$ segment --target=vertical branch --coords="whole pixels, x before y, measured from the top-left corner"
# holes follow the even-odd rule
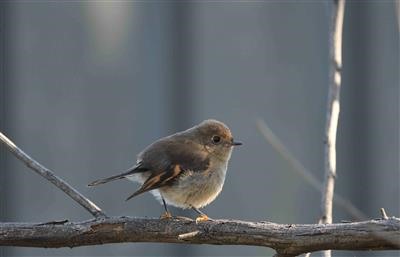
[[[293,171],[298,173],[310,186],[322,193],[324,190],[323,183],[316,178],[310,170],[306,169],[302,163],[294,156],[268,126],[264,120],[258,119],[256,124],[258,129],[267,142],[285,159],[292,168]],[[368,217],[353,204],[349,200],[338,194],[334,193],[333,201],[337,206],[342,208],[350,215],[355,219],[360,220],[366,220]]]
[[[321,210],[322,212],[321,223],[332,223],[332,209],[336,172],[336,138],[339,114],[340,110],[340,94],[341,80],[342,58],[342,33],[344,13],[345,0],[334,0],[331,19],[330,36],[329,40],[330,50],[329,57],[331,62],[330,71],[326,125],[325,136],[325,172],[324,189],[322,193],[322,197]],[[323,256],[327,257],[331,256],[331,251],[325,251]]]

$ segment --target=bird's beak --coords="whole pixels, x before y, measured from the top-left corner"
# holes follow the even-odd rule
[[[237,146],[242,145],[242,142],[234,141],[232,142],[232,146]]]

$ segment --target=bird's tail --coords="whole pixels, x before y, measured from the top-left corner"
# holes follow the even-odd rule
[[[107,178],[96,180],[88,184],[88,186],[96,186],[101,184],[108,183],[108,182],[124,178],[130,175],[137,173],[148,171],[148,169],[142,167],[140,163],[138,164],[126,171],[120,174],[112,176]]]

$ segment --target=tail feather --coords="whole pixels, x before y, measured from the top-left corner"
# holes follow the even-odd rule
[[[124,178],[127,176],[137,173],[144,172],[148,170],[149,169],[144,168],[139,164],[135,166],[128,170],[123,173],[106,178],[102,179],[96,180],[88,184],[88,186],[95,186],[106,183],[116,180]]]
[[[139,189],[139,190],[134,193],[125,199],[125,201],[127,201],[136,196],[144,192],[145,191],[143,191]]]

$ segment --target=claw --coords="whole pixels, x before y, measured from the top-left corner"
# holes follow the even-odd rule
[[[172,216],[170,212],[164,212],[160,217],[161,220],[172,219]]]
[[[210,220],[210,219],[207,215],[203,214],[202,214],[196,218],[196,223],[202,222]]]

